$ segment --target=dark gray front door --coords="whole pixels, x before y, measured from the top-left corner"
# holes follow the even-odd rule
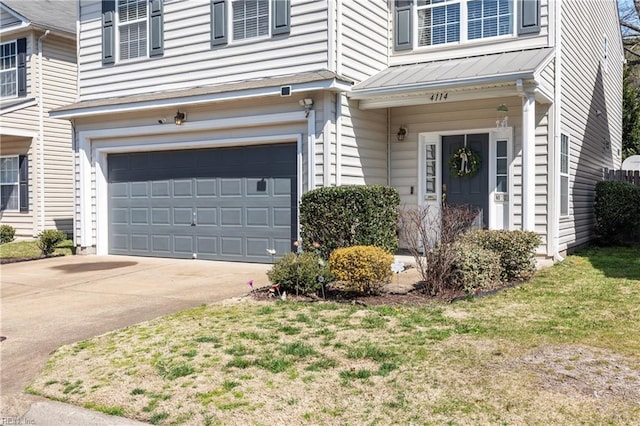
[[[482,210],[482,228],[488,228],[488,174],[489,134],[469,134],[467,135],[454,135],[442,137],[442,176],[443,186],[444,202],[450,205],[468,205]],[[481,160],[481,167],[477,174],[472,177],[459,177],[451,173],[449,166],[449,162],[452,155],[459,148],[465,146],[465,140],[467,146],[478,154]]]
[[[275,249],[279,255],[289,252],[297,235],[297,172],[295,143],[235,148],[222,148],[118,154],[108,155],[109,207],[109,253],[114,254],[237,261],[272,262],[266,249]]]

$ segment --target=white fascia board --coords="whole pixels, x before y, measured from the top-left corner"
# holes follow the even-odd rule
[[[127,112],[143,111],[153,109],[183,107],[209,103],[239,100],[280,95],[280,86],[256,89],[190,96],[179,97],[167,99],[99,106],[62,111],[50,111],[50,117],[55,118],[68,119]],[[351,91],[351,85],[335,79],[297,84],[292,85],[292,93],[325,90],[329,90],[338,92]]]
[[[19,25],[0,29],[0,37],[4,40],[13,35],[18,33],[23,32],[26,30],[31,29],[32,25],[28,22],[23,22]]]
[[[4,126],[0,126],[0,135],[9,136],[23,137],[28,138],[34,138],[38,136],[38,132],[30,131],[25,130],[21,129],[12,128]]]
[[[514,81],[519,79],[526,80],[534,79],[534,73],[529,72],[499,75],[484,76],[479,78],[475,77],[464,79],[446,80],[435,82],[424,82],[397,86],[381,87],[366,89],[352,91],[349,96],[353,99],[360,100],[381,97],[387,95],[396,95],[409,94],[420,91],[439,90],[459,88],[466,86],[473,86]]]

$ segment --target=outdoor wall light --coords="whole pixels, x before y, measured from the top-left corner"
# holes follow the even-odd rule
[[[175,124],[179,126],[183,124],[186,120],[186,113],[182,112],[178,110],[174,118],[174,120]]]
[[[407,126],[401,125],[397,133],[397,140],[401,142],[402,140],[403,142],[408,132],[408,129],[405,127]]]
[[[508,107],[504,104],[502,104],[497,107],[496,130],[503,130],[507,128],[508,126]]]
[[[312,107],[314,102],[313,99],[309,98],[304,98],[306,99],[301,99],[299,102],[300,105],[304,107],[305,111],[305,117],[308,117],[310,111]]]

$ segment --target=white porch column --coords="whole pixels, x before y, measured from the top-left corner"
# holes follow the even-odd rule
[[[522,136],[522,229],[526,231],[535,231],[535,98],[533,94],[525,92],[523,97]]]

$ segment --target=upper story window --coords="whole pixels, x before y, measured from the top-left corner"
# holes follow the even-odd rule
[[[118,16],[119,59],[124,60],[142,57],[147,57],[148,0],[118,0],[118,4],[117,8]]]
[[[241,40],[263,36],[268,36],[270,24],[269,15],[269,0],[236,0],[232,2],[233,40]]]
[[[102,0],[102,63],[107,65],[115,64],[117,56],[118,61],[124,61],[132,59],[162,56],[164,51],[163,10],[164,0]]]
[[[540,30],[540,0],[395,0],[394,39],[395,50],[407,50],[423,47],[451,44],[461,44],[472,41],[507,36],[536,33]]]
[[[0,44],[0,97],[13,97],[17,96],[17,45],[16,41]]]
[[[450,43],[454,43],[513,34],[513,0],[417,0],[417,33],[418,47]]]

